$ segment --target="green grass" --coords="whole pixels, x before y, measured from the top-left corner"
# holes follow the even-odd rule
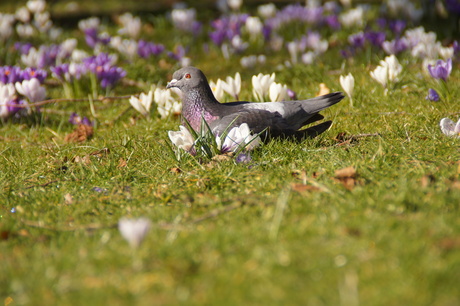
[[[459,305],[460,245],[459,191],[460,160],[459,141],[442,135],[438,125],[443,116],[457,120],[460,72],[457,63],[448,82],[450,94],[443,102],[431,103],[424,99],[428,88],[440,86],[423,75],[419,64],[406,64],[402,81],[385,96],[381,87],[368,74],[382,57],[382,53],[350,63],[338,58],[332,50],[315,66],[302,66],[276,71],[278,80],[286,83],[302,97],[314,97],[320,82],[325,82],[331,90],[340,90],[339,75],[352,72],[356,78],[354,107],[350,107],[348,99],[324,112],[325,117],[334,121],[332,128],[321,136],[298,143],[287,140],[275,140],[255,150],[250,165],[236,164],[233,160],[199,164],[191,155],[178,162],[168,146],[167,130],[176,130],[180,119],[173,117],[162,121],[154,111],[149,121],[128,108],[128,101],[94,102],[98,122],[93,139],[81,144],[67,144],[63,138],[74,129],[67,121],[71,110],[87,116],[92,116],[89,103],[62,103],[44,107],[51,110],[33,118],[5,122],[0,127],[0,296],[6,303],[11,297],[15,305],[129,305],[174,304],[197,305],[281,304],[288,305]],[[240,70],[243,80],[242,99],[251,99],[250,76],[260,71],[273,72],[280,55],[270,56],[268,64],[255,71],[241,70],[235,61],[224,62],[213,47],[207,56],[195,45],[194,65],[202,68],[210,79],[223,78]],[[138,250],[132,250],[116,229],[117,221],[124,216],[149,218],[154,225]],[[162,68],[138,59],[128,72],[130,78],[165,85],[176,66]],[[357,170],[356,187],[349,189],[335,179],[335,171],[352,165]],[[342,144],[333,139],[343,131],[347,136],[378,133]],[[147,89],[119,86],[113,94],[128,94]],[[49,90],[51,97],[63,95],[62,88],[54,87]],[[90,154],[108,148],[107,154]],[[87,155],[90,163],[77,162]],[[320,188],[303,190],[304,184]],[[128,162],[120,168],[120,159]],[[176,167],[182,170],[178,173],[170,170]],[[402,56],[401,63],[410,58]]]

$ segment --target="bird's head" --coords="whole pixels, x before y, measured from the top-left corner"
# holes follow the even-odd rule
[[[205,76],[202,71],[194,67],[186,67],[176,71],[173,75],[173,79],[167,84],[166,88],[171,88],[176,87],[183,91],[186,91],[190,89],[197,88],[206,84],[207,86],[207,80]]]

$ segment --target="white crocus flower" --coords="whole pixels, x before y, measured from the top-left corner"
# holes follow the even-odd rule
[[[456,123],[450,119],[448,118],[443,118],[440,122],[440,126],[441,130],[445,135],[455,137],[460,138],[460,120]]]
[[[403,69],[396,57],[395,55],[390,55],[385,58],[385,60],[380,62],[381,65],[384,66],[386,65],[388,68],[388,78],[390,82],[396,82],[400,79],[398,77],[400,73],[401,73]]]
[[[266,19],[270,18],[275,16],[277,10],[275,5],[273,3],[269,3],[269,4],[260,5],[257,9],[258,14],[263,18]]]
[[[348,27],[357,26],[359,27],[363,25],[364,16],[364,11],[363,7],[359,6],[358,7],[346,11],[339,16],[339,20],[341,24],[348,28]]]
[[[446,60],[454,57],[454,48],[452,47],[440,47],[438,51],[439,51],[439,54],[442,59]]]
[[[128,242],[132,248],[138,248],[144,239],[151,227],[151,223],[149,219],[145,218],[132,219],[126,218],[121,218],[118,223],[118,228],[123,238],[128,241]]]
[[[15,19],[14,15],[8,14],[4,14],[0,13],[0,40],[5,40],[10,37],[13,33],[13,25],[15,21]]]
[[[33,79],[21,81],[23,82],[22,83],[18,82],[15,83],[16,90],[21,94],[28,98],[28,100],[32,103],[44,100],[46,96],[46,89],[40,85],[40,82],[35,78],[31,78]]]
[[[0,82],[0,118],[7,118],[10,114],[7,104],[11,102],[14,98],[16,93],[14,85],[10,83],[11,84],[4,84]]]
[[[388,66],[379,66],[381,65],[377,66],[375,70],[370,72],[371,77],[378,82],[384,87],[386,88],[388,81]]]
[[[189,9],[173,9],[171,13],[171,18],[174,25],[177,28],[184,31],[190,31],[192,25],[196,18],[196,11],[193,7]]]
[[[16,10],[15,15],[16,19],[24,23],[28,23],[30,20],[30,13],[26,6],[25,8],[24,6]]]
[[[257,63],[258,62],[257,57],[256,55],[248,55],[250,56],[245,56],[240,59],[240,65],[244,68],[253,68]]]
[[[274,82],[272,83],[271,84],[269,90],[269,95],[270,101],[274,102],[278,102],[286,100],[288,97],[287,90],[287,85],[285,85],[278,83]]]
[[[122,38],[118,36],[116,37],[115,37],[110,41],[110,45],[116,49],[121,53],[125,55],[129,58],[132,59],[136,56],[137,56],[138,47],[138,43],[136,40],[130,39],[122,39]]]
[[[29,53],[21,55],[21,62],[25,65],[29,67],[38,67],[38,65],[43,54],[43,50],[41,49],[38,50],[33,47],[31,49],[30,47]]]
[[[252,78],[253,94],[256,99],[261,102],[264,101],[264,97],[268,95],[270,87],[270,85],[274,82],[275,78],[275,72],[270,75],[265,75],[261,73],[260,73],[256,76],[255,74]]]
[[[77,39],[73,38],[71,38],[63,41],[60,45],[60,49],[57,57],[61,59],[64,58],[65,58],[71,55],[75,49],[77,45]]]
[[[241,77],[238,71],[235,75],[235,79],[229,76],[227,77],[225,83],[223,80],[221,83],[222,89],[230,95],[235,99],[238,100],[238,96],[241,90]]]
[[[179,125],[180,131],[168,131],[168,136],[173,144],[180,149],[185,150],[183,151],[189,152],[193,149],[194,143],[194,139],[192,135],[187,128],[181,125],[180,127]]]
[[[220,101],[223,99],[224,95],[224,91],[222,86],[222,82],[223,83],[221,79],[218,79],[215,84],[213,81],[208,82],[215,98],[219,101]]]
[[[32,37],[35,33],[35,28],[29,24],[17,24],[16,27],[16,31],[19,37],[24,38]]]
[[[263,25],[259,17],[249,16],[246,20],[245,25],[248,32],[253,39],[262,33]]]
[[[239,10],[243,2],[243,0],[227,0],[227,4],[231,9],[236,11]]]
[[[29,0],[26,4],[26,5],[30,12],[35,14],[40,13],[44,11],[46,6],[46,1],[44,0]]]
[[[154,100],[157,105],[157,109],[161,117],[161,118],[165,118],[172,114],[180,114],[182,106],[181,102],[178,101],[171,96],[171,91],[166,89],[156,88],[154,92]]]
[[[151,106],[153,98],[153,93],[154,92],[150,91],[147,95],[143,93],[140,94],[139,98],[135,97],[136,96],[131,96],[129,100],[130,104],[139,112],[144,116],[148,116]]]
[[[350,72],[348,75],[344,76],[341,75],[340,78],[340,83],[342,87],[350,99],[352,99],[353,92],[354,88],[354,85],[355,81],[353,76]]]
[[[313,64],[317,56],[313,51],[307,51],[309,52],[304,53],[301,58],[303,63],[307,65],[309,65]]]
[[[216,142],[219,149],[223,152],[235,152],[241,148],[243,148],[248,151],[253,149],[258,146],[261,142],[260,137],[256,135],[252,135],[248,125],[244,123],[237,127],[233,127],[228,133],[224,140],[223,145],[220,136],[216,136]]]
[[[117,32],[120,34],[128,35],[129,37],[134,38],[138,37],[140,33],[141,27],[141,21],[139,17],[134,17],[129,13],[125,13],[119,17],[119,20],[122,25],[122,28]]]
[[[78,26],[81,31],[84,31],[88,29],[98,29],[100,25],[100,19],[97,17],[89,17],[91,18],[84,19],[79,21]]]

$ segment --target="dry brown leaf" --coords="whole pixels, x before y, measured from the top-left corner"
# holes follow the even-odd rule
[[[9,239],[11,235],[11,231],[5,230],[4,230],[0,232],[0,240],[7,240]]]
[[[427,174],[429,175],[424,175],[421,179],[421,185],[424,189],[425,188],[429,186],[436,181],[436,178],[431,174]]]
[[[455,237],[451,238],[444,238],[440,240],[437,244],[440,248],[446,251],[455,250],[456,250],[460,249],[460,237]]]
[[[85,125],[83,124],[79,124],[75,130],[71,133],[65,136],[64,140],[67,142],[83,142],[90,139],[93,135],[94,130],[92,126]]]
[[[181,173],[182,171],[181,169],[177,167],[174,167],[170,169],[170,172],[177,174]]]
[[[341,169],[335,171],[335,175],[334,179],[344,185],[344,187],[350,190],[354,188],[356,184],[356,180],[357,174],[356,169],[352,166],[351,166]]]
[[[127,166],[127,162],[124,158],[120,158],[119,161],[117,168],[118,166],[118,168],[122,168]]]
[[[302,193],[308,191],[320,191],[320,188],[316,187],[316,186],[300,184],[301,183],[292,183],[291,186],[292,190],[296,191],[297,192]]]

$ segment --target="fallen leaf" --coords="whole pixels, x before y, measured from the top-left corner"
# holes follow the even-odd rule
[[[436,181],[436,178],[431,174],[427,174],[429,175],[424,175],[421,179],[421,185],[424,189],[425,188],[429,186]]]
[[[0,240],[8,240],[10,238],[11,234],[11,232],[6,230],[2,231],[0,233]]]
[[[127,162],[124,158],[120,158],[119,161],[117,168],[118,166],[118,168],[122,168],[127,166]]]
[[[181,169],[177,167],[174,167],[170,169],[170,172],[177,174],[181,173],[182,171]]]
[[[67,142],[83,142],[90,139],[93,135],[94,130],[92,126],[85,125],[83,124],[79,124],[75,130],[71,133],[65,136],[64,140]]]
[[[344,187],[350,190],[354,188],[356,184],[356,180],[357,174],[356,169],[352,166],[351,166],[341,169],[335,171],[335,175],[334,179],[344,185]]]
[[[460,237],[456,237],[452,238],[444,238],[440,240],[437,244],[440,248],[446,251],[460,249]]]
[[[296,191],[297,192],[302,193],[308,191],[318,191],[321,189],[317,187],[316,186],[300,184],[301,183],[292,183],[291,186],[292,190]]]

